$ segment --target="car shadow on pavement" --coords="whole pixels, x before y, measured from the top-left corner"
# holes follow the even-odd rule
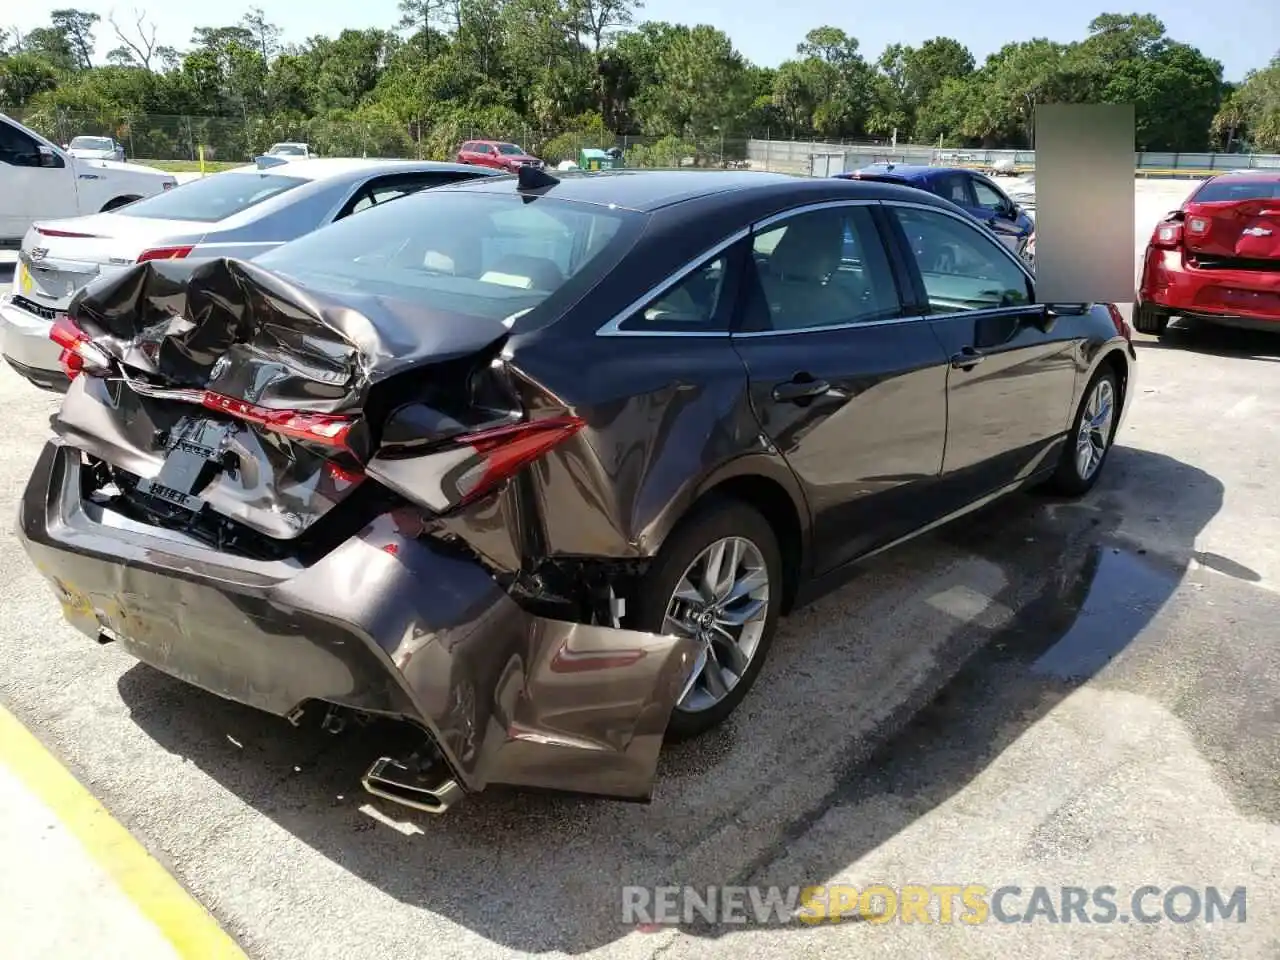
[[[359,779],[373,758],[413,744],[401,728],[378,724],[333,736],[306,722],[299,728],[203,693],[144,666],[130,667],[117,684],[136,724],[163,748],[188,759],[216,782],[360,881],[414,909],[434,913],[512,951],[578,953],[608,945],[632,931],[622,915],[622,885],[823,883],[958,793],[1037,721],[1126,649],[1173,594],[1190,562],[1196,535],[1223,505],[1223,485],[1197,468],[1158,454],[1117,445],[1099,487],[1077,504],[1029,494],[1010,499],[878,558],[843,589],[787,619],[756,687],[729,724],[699,740],[666,749],[652,805],[489,789],[437,817],[406,811],[363,794]],[[1126,522],[1153,488],[1165,491],[1160,557],[1127,539]],[[794,855],[802,838],[832,810],[853,803],[866,806],[856,831],[824,839],[797,867]],[[715,937],[742,927],[694,927],[687,933]],[[363,940],[371,955],[396,947]]]
[[[1183,326],[1170,326],[1163,339],[1137,338],[1133,342],[1138,348],[1183,351],[1228,358],[1249,359],[1275,362],[1280,361],[1280,321],[1275,332],[1234,328],[1202,324]]]

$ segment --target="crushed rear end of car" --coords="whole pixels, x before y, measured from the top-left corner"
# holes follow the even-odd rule
[[[1155,228],[1145,254],[1138,294],[1141,310],[1163,316],[1180,316],[1238,328],[1280,330],[1280,175],[1251,173],[1246,175],[1223,176],[1205,182],[1180,209],[1169,214]]]
[[[548,396],[532,404],[503,350],[508,327],[379,296],[319,294],[250,264],[220,259],[201,263],[147,262],[78,293],[55,336],[71,385],[22,498],[19,525],[24,547],[53,588],[69,622],[93,640],[117,643],[141,661],[213,694],[292,720],[313,707],[412,722],[423,732],[422,748],[409,757],[375,756],[364,783],[369,792],[434,813],[491,784],[552,789],[641,801],[650,799],[663,733],[695,663],[693,640],[621,629],[607,612],[564,619],[524,603],[503,570],[457,532],[460,521],[489,530],[523,522],[507,515],[505,485],[539,458],[581,442],[582,422]]]

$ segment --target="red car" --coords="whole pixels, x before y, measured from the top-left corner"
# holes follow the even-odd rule
[[[1172,315],[1228,326],[1280,330],[1280,171],[1223,174],[1205,181],[1181,206],[1158,224],[1146,250],[1135,312],[1135,326],[1140,333],[1163,334]]]
[[[513,143],[497,141],[467,141],[460,146],[456,158],[459,163],[479,165],[515,173],[522,166],[544,167],[543,161],[530,155],[521,147]]]

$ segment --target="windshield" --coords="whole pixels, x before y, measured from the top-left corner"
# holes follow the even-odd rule
[[[1190,198],[1195,202],[1224,202],[1266,199],[1280,199],[1280,180],[1268,180],[1244,181],[1234,177],[1230,179],[1215,180],[1207,182]]]
[[[301,155],[305,154],[305,150],[302,146],[294,144],[276,144],[269,151],[269,155],[280,155],[284,154],[291,155]]]
[[[525,151],[518,145],[508,143],[498,144],[498,151],[504,155],[525,155]]]
[[[69,149],[75,149],[99,151],[107,151],[114,150],[114,145],[111,139],[91,137],[77,137],[70,142]]]
[[[244,173],[230,171],[191,181],[167,192],[135,202],[114,212],[120,215],[149,219],[165,219],[214,223],[310,181],[301,178],[262,173]]]
[[[289,276],[305,286],[423,302],[444,312],[504,321],[510,326],[576,279],[594,285],[605,250],[617,250],[635,232],[622,229],[636,219],[636,214],[545,198],[530,202],[513,194],[492,194],[444,189],[415,195],[368,210],[277,248],[255,260],[263,267]]]

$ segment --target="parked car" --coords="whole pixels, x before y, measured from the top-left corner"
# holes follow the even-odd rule
[[[857,171],[836,175],[841,178],[898,183],[923,190],[951,201],[989,228],[1012,250],[1016,251],[1033,230],[1033,220],[1019,206],[986,176],[973,170],[955,167],[939,167],[884,163],[872,165]]]
[[[112,160],[123,163],[126,159],[124,148],[113,139],[108,137],[80,136],[72,139],[66,148],[69,155],[81,159],[89,159]]]
[[[546,166],[541,159],[531,156],[521,147],[515,144],[501,141],[467,141],[460,146],[456,156],[457,162],[488,167],[509,173],[518,171],[521,167],[530,166],[541,169]]]
[[[1034,279],[1006,246],[947,202],[899,185],[743,172],[642,171],[564,174],[525,172],[425,191],[309,234],[251,261],[148,261],[82,290],[53,332],[73,380],[21,500],[21,541],[78,629],[210,692],[283,716],[367,714],[412,721],[424,736],[411,757],[378,756],[364,780],[369,791],[434,813],[494,782],[648,800],[662,741],[702,734],[734,713],[760,674],[781,616],[838,583],[856,561],[1015,490],[1042,483],[1076,496],[1095,485],[1135,391],[1136,352],[1115,306],[1038,303]],[[841,257],[851,233],[857,257]]]
[[[109,212],[68,220],[42,220],[31,227],[23,240],[11,294],[0,298],[0,322],[4,357],[12,367],[39,388],[63,390],[68,382],[58,363],[60,349],[48,339],[51,326],[65,312],[76,290],[98,277],[126,271],[132,264],[161,259],[195,259],[229,256],[249,259],[332,221],[423,188],[497,173],[455,164],[426,161],[315,159],[289,162],[287,168],[247,166],[193,181],[177,190]]]
[[[1280,330],[1280,170],[1225,174],[1204,181],[1177,210],[1170,213],[1155,227],[1145,252],[1134,315],[1137,330],[1163,336],[1172,316],[1219,325],[1257,329]]]
[[[11,118],[0,113],[0,249],[15,249],[34,220],[71,217],[115,209],[139,199],[155,196],[178,185],[172,174],[140,165],[75,157]]]
[[[280,142],[272,145],[266,153],[265,156],[279,157],[287,159],[310,159],[314,157],[309,144],[297,142]]]
[[[993,175],[1000,176],[1017,176],[1017,165],[1015,157],[1011,156],[1005,156],[994,161],[991,166],[991,171]]]

